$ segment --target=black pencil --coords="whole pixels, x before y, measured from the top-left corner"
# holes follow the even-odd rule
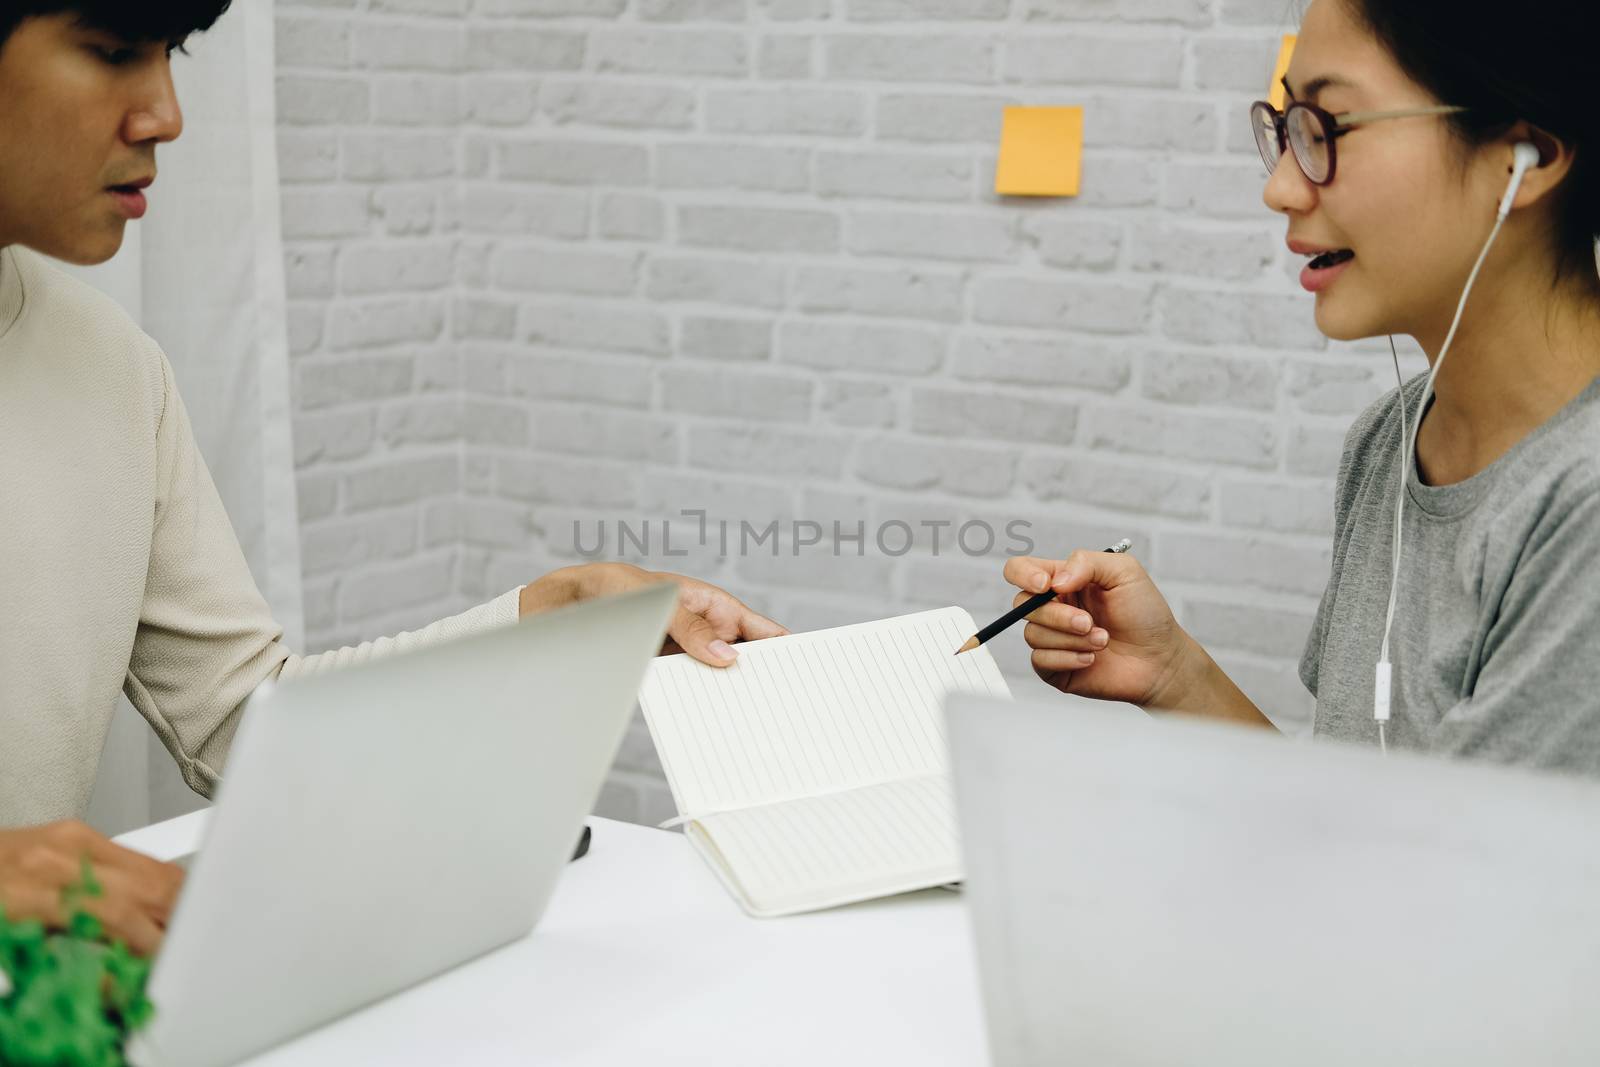
[[[977,648],[1004,631],[1012,625],[1055,599],[1057,595],[1053,590],[1047,590],[1030,598],[993,622],[981,629],[957,650],[955,655]],[[1103,551],[1111,553],[1124,553],[1131,547],[1131,540],[1124,539],[1117,544]]]

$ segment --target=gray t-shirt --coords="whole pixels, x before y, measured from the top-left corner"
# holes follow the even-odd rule
[[[1455,485],[1427,486],[1418,479],[1414,462],[1408,464],[1403,550],[1391,649],[1394,676],[1389,745],[1600,776],[1600,383],[1600,379],[1485,470]],[[1315,735],[1376,745],[1373,686],[1389,590],[1400,427],[1397,388],[1360,415],[1347,436],[1337,480],[1333,569],[1300,665],[1301,678],[1317,699]],[[1420,376],[1403,386],[1408,424],[1415,416],[1424,383]]]

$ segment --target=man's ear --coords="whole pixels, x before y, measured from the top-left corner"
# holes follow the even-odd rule
[[[1540,154],[1537,166],[1527,171],[1513,203],[1513,208],[1522,208],[1539,202],[1551,194],[1567,177],[1575,163],[1576,153],[1574,146],[1535,126],[1519,120],[1504,137],[1497,141],[1494,150],[1498,154],[1503,146],[1507,176],[1511,173],[1511,150],[1514,145],[1524,142],[1533,144]]]

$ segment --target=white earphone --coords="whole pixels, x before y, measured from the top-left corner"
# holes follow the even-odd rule
[[[1374,718],[1378,726],[1380,749],[1386,752],[1386,726],[1391,716],[1392,670],[1390,659],[1390,637],[1397,603],[1399,570],[1402,551],[1404,502],[1407,494],[1406,487],[1421,417],[1433,392],[1433,385],[1458,330],[1470,292],[1511,208],[1526,172],[1540,164],[1540,154],[1536,146],[1526,141],[1514,145],[1511,178],[1497,208],[1495,223],[1466,283],[1445,341],[1425,383],[1418,407],[1418,419],[1408,428],[1397,352],[1394,357],[1397,380],[1401,386],[1400,408],[1402,449],[1399,458],[1399,490],[1396,496],[1391,577],[1391,583],[1379,660],[1376,666],[1374,696]],[[1600,240],[1596,242],[1597,270],[1600,270]]]
[[[1539,165],[1540,161],[1540,153],[1536,146],[1528,142],[1519,142],[1513,148],[1513,158],[1512,175],[1498,209],[1498,218],[1503,219],[1508,216],[1515,196],[1527,171]]]

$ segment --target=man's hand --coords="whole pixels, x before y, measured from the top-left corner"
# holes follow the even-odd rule
[[[80,822],[65,821],[37,827],[0,831],[0,904],[8,920],[37,919],[49,928],[64,929],[70,914],[62,893],[81,882],[83,861],[87,858],[102,894],[77,898],[73,904],[99,919],[110,938],[123,941],[136,953],[149,956],[158,947],[185,876],[182,869],[121,847]]]
[[[597,563],[556,570],[523,588],[520,597],[520,614],[524,616],[579,601],[624,592],[662,581],[677,582],[680,596],[661,654],[684,652],[711,666],[729,666],[738,657],[732,643],[786,635],[787,629],[757,613],[724,590],[704,582],[676,574],[649,571],[624,563]]]

